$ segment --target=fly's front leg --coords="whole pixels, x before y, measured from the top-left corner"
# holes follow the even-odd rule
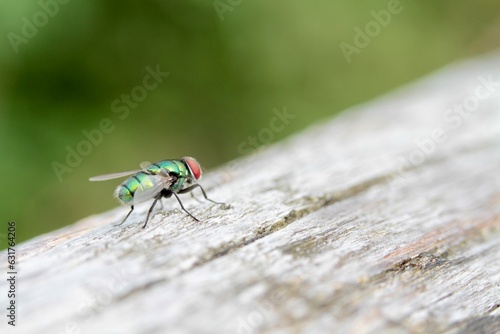
[[[217,202],[208,198],[206,194],[206,193],[201,185],[197,183],[191,186],[180,191],[179,192],[180,194],[183,193],[189,192],[198,187],[200,188],[205,199],[213,203],[218,204],[225,205],[225,203],[219,202]]]

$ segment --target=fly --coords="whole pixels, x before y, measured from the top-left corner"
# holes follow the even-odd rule
[[[216,204],[225,204],[214,201],[208,198],[203,187],[197,182],[201,179],[202,173],[200,165],[193,157],[184,157],[180,159],[170,160],[165,160],[152,164],[148,163],[141,165],[142,169],[132,171],[102,175],[90,178],[89,181],[101,181],[131,176],[118,186],[114,193],[121,203],[132,206],[130,211],[119,225],[123,224],[134,210],[134,205],[151,199],[155,199],[148,211],[146,219],[143,228],[147,225],[150,215],[157,202],[163,198],[168,198],[174,195],[181,207],[183,211],[196,221],[200,221],[185,209],[178,195],[189,192],[199,187],[205,199]]]

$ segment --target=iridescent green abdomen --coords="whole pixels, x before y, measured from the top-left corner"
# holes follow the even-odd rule
[[[139,172],[125,181],[117,188],[116,193],[116,197],[125,204],[132,202],[134,198],[134,194],[140,186],[145,189],[153,187],[154,183],[149,174],[143,172]]]

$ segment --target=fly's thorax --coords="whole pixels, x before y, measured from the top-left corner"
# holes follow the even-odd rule
[[[139,172],[132,176],[119,185],[115,191],[115,195],[121,202],[125,204],[129,204],[133,202],[135,194],[139,188],[144,189],[151,188],[155,186],[155,181],[152,179],[150,174],[143,172]]]
[[[182,189],[185,182],[186,182],[190,175],[189,171],[183,161],[179,160],[164,160],[148,166],[147,171],[156,174],[163,175],[167,175],[174,178],[175,180],[167,189],[176,192]]]
[[[188,173],[187,169],[184,165],[180,160],[165,160],[152,164],[147,167],[147,172],[148,171],[154,174],[172,174],[177,175],[180,177],[185,177]]]

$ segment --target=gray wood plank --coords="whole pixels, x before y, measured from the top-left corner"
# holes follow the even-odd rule
[[[500,54],[496,53],[452,66],[386,96],[357,107],[297,135],[205,175],[201,183],[207,186],[210,197],[231,204],[223,207],[185,197],[185,206],[203,222],[195,222],[178,209],[175,201],[164,201],[165,210],[154,213],[146,229],[140,228],[149,204],[139,205],[125,225],[114,227],[128,211],[124,207],[87,218],[63,229],[36,238],[19,245],[19,324],[14,330],[1,323],[2,333],[423,333],[492,333],[500,330]],[[0,282],[0,291],[6,291],[5,281]]]

